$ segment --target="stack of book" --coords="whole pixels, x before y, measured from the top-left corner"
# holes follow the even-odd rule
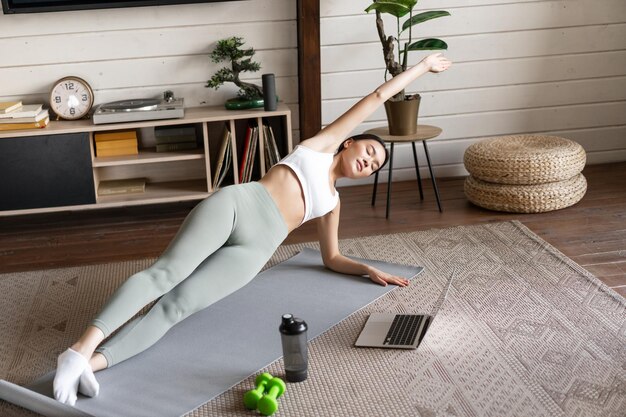
[[[240,165],[240,170],[239,177],[241,183],[251,181],[257,152],[257,146],[259,139],[259,126],[251,126],[247,129],[242,158]],[[281,159],[274,134],[273,129],[269,125],[264,123],[262,127],[264,136],[264,149],[260,150],[264,156],[267,171]]]
[[[138,155],[138,143],[136,130],[128,130],[126,131],[119,131],[99,133],[94,134],[96,149],[96,156],[100,157],[113,156]]]
[[[155,128],[156,152],[169,152],[196,149],[197,147],[196,130],[194,126],[161,126]]]
[[[259,132],[258,126],[248,126],[244,146],[241,162],[239,168],[239,177],[240,183],[249,182],[251,178],[255,160],[255,157],[258,140]]]
[[[97,192],[99,196],[105,196],[136,193],[141,193],[145,192],[146,178],[131,178],[133,179],[110,180],[100,181]]]
[[[223,182],[230,168],[232,156],[231,142],[232,138],[231,133],[226,125],[223,132],[221,144],[219,152],[214,176],[212,186],[215,191]]]
[[[274,165],[279,162],[281,158],[276,141],[273,130],[268,124],[263,124],[264,134],[264,143],[265,157],[266,169],[268,170]]]
[[[49,118],[48,109],[44,110],[42,104],[24,105],[20,102],[0,102],[0,130],[9,130],[28,129],[45,128],[49,122]]]

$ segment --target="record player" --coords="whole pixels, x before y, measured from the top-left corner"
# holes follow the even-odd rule
[[[124,100],[101,104],[95,110],[93,117],[93,124],[116,123],[138,121],[163,119],[180,118],[184,117],[184,98],[176,99],[171,91],[165,91],[163,99],[156,99],[152,98],[140,99]]]

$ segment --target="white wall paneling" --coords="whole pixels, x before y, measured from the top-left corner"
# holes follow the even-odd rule
[[[464,0],[419,0],[418,10],[448,10],[452,16],[433,20],[417,26],[417,37],[440,37],[448,43],[450,49],[444,53],[455,63],[445,74],[426,74],[407,88],[408,93],[421,93],[420,122],[434,124],[443,128],[442,136],[429,142],[436,175],[466,175],[462,162],[463,151],[472,143],[484,137],[525,133],[545,133],[568,137],[582,144],[588,154],[588,163],[626,161],[626,3],[622,0],[545,0],[541,1],[477,0],[468,5]],[[375,26],[375,15],[363,12],[369,3],[355,0],[321,0],[322,75],[323,123],[328,124],[385,80],[382,53]],[[394,166],[394,178],[398,180],[416,178],[409,145],[401,145]],[[384,109],[379,109],[354,132],[386,124]],[[387,36],[395,32],[395,19],[384,18]],[[410,64],[416,64],[427,52],[410,54]],[[419,145],[421,164],[426,162]],[[421,173],[428,175],[423,164]]]
[[[75,75],[85,78],[94,89],[96,104],[123,99],[160,96],[165,89],[173,90],[177,96],[185,98],[186,106],[219,105],[236,94],[237,88],[228,83],[217,91],[203,87],[211,75],[227,63],[214,64],[208,56],[218,40],[232,36],[244,37],[247,47],[253,47],[257,52],[254,59],[262,65],[259,72],[242,74],[242,79],[261,84],[261,74],[271,72],[276,75],[278,96],[292,109],[292,125],[297,134],[298,124],[298,93],[296,4],[291,0],[249,0],[241,1],[115,9],[9,15],[0,14],[0,101],[20,99],[27,103],[47,102],[50,87],[55,80],[67,75]]]

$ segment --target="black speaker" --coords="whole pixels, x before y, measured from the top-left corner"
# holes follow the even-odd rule
[[[263,94],[264,102],[264,109],[267,111],[272,111],[276,110],[277,105],[275,85],[275,79],[274,74],[263,74],[262,77]]]

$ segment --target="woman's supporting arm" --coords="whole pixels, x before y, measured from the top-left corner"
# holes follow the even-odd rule
[[[301,143],[310,148],[321,152],[334,153],[339,146],[352,131],[387,100],[405,88],[413,81],[426,72],[440,72],[445,70],[452,64],[440,53],[427,56],[419,63],[401,74],[384,83],[371,93],[359,101],[346,112],[312,138]]]
[[[374,282],[384,286],[391,284],[402,286],[408,285],[408,280],[404,278],[392,275],[379,270],[373,267],[353,260],[341,254],[339,250],[338,239],[338,230],[340,210],[340,201],[332,211],[317,219],[317,227],[319,238],[321,255],[325,266],[334,271],[345,274],[365,276],[366,275]]]

